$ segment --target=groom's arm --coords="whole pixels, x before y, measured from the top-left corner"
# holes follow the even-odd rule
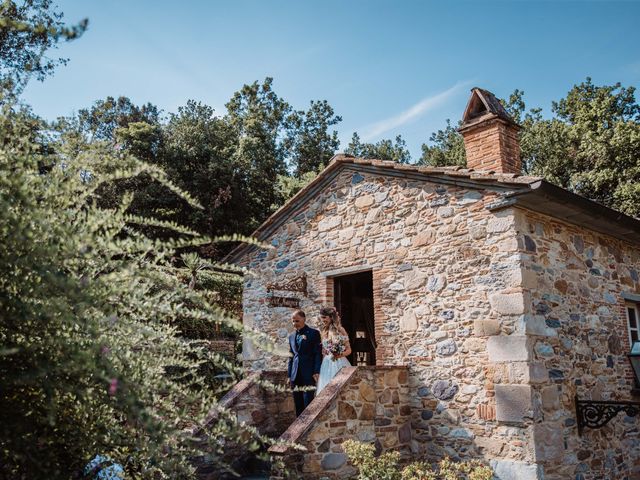
[[[316,339],[314,342],[314,353],[313,351],[314,359],[314,374],[319,374],[320,372],[322,360],[322,349],[320,333],[316,329]]]
[[[288,359],[288,378],[291,379],[291,374],[293,359],[293,352],[291,344],[291,341],[288,337],[288,342],[290,350],[290,355]]]

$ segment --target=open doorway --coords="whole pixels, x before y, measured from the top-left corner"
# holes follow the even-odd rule
[[[352,352],[348,359],[352,365],[376,365],[375,352],[376,346],[374,322],[373,287],[373,276],[371,271],[334,277],[334,294],[335,306],[340,312],[342,323],[349,336]]]

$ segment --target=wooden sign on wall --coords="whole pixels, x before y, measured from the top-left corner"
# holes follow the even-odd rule
[[[270,306],[275,307],[298,308],[300,307],[300,300],[296,298],[290,297],[270,296],[269,301]]]

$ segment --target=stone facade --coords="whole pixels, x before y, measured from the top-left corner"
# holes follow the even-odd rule
[[[526,310],[518,322],[518,333],[529,338],[530,367],[545,373],[534,381],[529,377],[534,413],[533,437],[536,462],[543,465],[546,479],[567,479],[640,478],[640,421],[621,414],[600,430],[584,430],[582,437],[577,434],[574,399],[609,400],[633,400],[630,395],[633,385],[632,373],[626,355],[630,350],[623,292],[640,294],[640,248],[604,235],[542,215],[521,210],[516,219],[527,299]]]
[[[530,180],[477,181],[467,172],[460,182],[437,173],[431,177],[401,173],[403,167],[365,168],[355,162],[340,168],[306,201],[299,204],[261,238],[273,248],[243,254],[239,263],[251,270],[244,287],[244,323],[271,336],[281,346],[286,349],[292,309],[269,305],[270,295],[296,296],[313,327],[319,306],[333,303],[333,278],[344,274],[369,270],[373,272],[374,307],[377,365],[408,365],[407,406],[411,429],[409,445],[414,458],[438,460],[444,456],[486,459],[502,479],[554,479],[639,478],[638,420],[621,416],[604,429],[577,434],[574,397],[628,400],[632,383],[631,370],[625,356],[629,349],[622,291],[639,293],[640,249],[607,236],[502,202],[504,196]],[[340,455],[339,442],[332,442],[324,452],[326,438],[346,434],[340,419],[326,417],[310,450],[309,464],[322,466],[325,454]],[[247,370],[285,369],[286,358],[261,353],[247,341],[242,349]],[[304,274],[308,280],[306,294],[274,290],[268,286],[284,284]]]
[[[308,206],[290,217],[269,239],[274,249],[253,253],[244,260],[254,274],[246,280],[244,292],[244,324],[269,334],[285,348],[291,309],[269,307],[266,285],[285,281],[306,273],[309,282],[308,296],[300,298],[301,307],[311,314],[311,321],[322,304],[331,303],[332,275],[359,270],[373,269],[376,336],[378,340],[377,363],[382,365],[405,364],[410,366],[410,379],[414,454],[431,458],[484,456],[531,464],[536,460],[528,447],[531,435],[526,427],[500,424],[490,413],[495,403],[495,370],[490,361],[489,334],[516,332],[518,320],[524,312],[522,274],[514,211],[491,212],[486,207],[498,199],[498,191],[476,190],[424,181],[403,180],[383,175],[364,174],[345,169]],[[283,368],[287,359],[260,355],[247,344],[245,350],[246,367],[256,370]]]
[[[406,367],[348,367],[341,370],[330,386],[326,388],[280,438],[281,441],[291,442],[304,448],[304,453],[298,453],[291,448],[276,446],[269,449],[272,454],[283,457],[288,471],[294,478],[317,479],[322,478],[335,480],[352,477],[356,471],[348,462],[341,445],[346,439],[357,439],[364,442],[374,442],[379,450],[397,449],[404,453],[406,458],[410,457],[411,427],[411,408],[409,402],[408,372]],[[279,478],[275,471],[272,478]]]

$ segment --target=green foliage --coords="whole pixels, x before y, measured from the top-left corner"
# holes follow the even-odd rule
[[[406,146],[406,142],[402,139],[401,135],[396,136],[395,143],[389,139],[384,139],[374,144],[370,143],[362,143],[358,134],[354,132],[352,139],[344,153],[358,157],[394,161],[400,163],[410,163],[411,159],[410,153]]]
[[[124,127],[116,128],[115,133],[116,144],[121,148],[125,150],[135,157],[146,161],[153,162],[157,155],[163,140],[161,127],[157,124],[144,121],[138,122],[130,122]]]
[[[247,199],[243,197],[244,174],[236,164],[232,154],[235,136],[233,132],[223,120],[216,116],[212,107],[191,100],[184,106],[179,108],[177,114],[170,114],[168,123],[163,126],[163,147],[156,158],[156,162],[163,166],[169,177],[183,189],[192,193],[204,208],[195,210],[191,208],[175,196],[158,194],[152,191],[147,192],[152,200],[147,202],[145,209],[155,209],[154,215],[160,214],[175,220],[181,217],[183,222],[201,233],[212,236],[234,232],[249,233],[242,221],[249,215],[246,203]]]
[[[624,88],[618,83],[611,86],[595,86],[588,77],[585,82],[573,87],[566,97],[553,105],[553,111],[567,127],[554,132],[562,141],[566,154],[562,168],[568,171],[569,181],[563,185],[580,194],[633,215],[640,215],[640,205],[637,201],[637,186],[640,181],[640,106],[636,101],[633,87]],[[539,166],[534,164],[532,168],[532,173],[537,173]]]
[[[116,139],[116,130],[125,129],[133,123],[142,122],[156,127],[160,120],[160,112],[156,106],[150,103],[140,106],[133,104],[129,98],[121,96],[116,99],[112,97],[96,101],[92,107],[79,110],[78,115],[79,130],[88,136],[90,140],[105,140],[112,141]]]
[[[462,137],[447,119],[447,124],[444,130],[439,130],[431,135],[429,139],[432,145],[422,144],[422,156],[417,163],[421,165],[426,165],[435,167],[448,166],[466,166],[466,156]]]
[[[44,57],[43,52],[55,46],[61,39],[70,40],[77,38],[84,32],[88,24],[87,19],[83,20],[76,26],[65,26],[62,20],[63,14],[57,11],[50,0],[25,0],[19,3],[12,0],[3,0],[0,4],[0,86],[8,91],[13,90],[18,93],[23,89],[31,75],[40,80],[51,74],[57,65],[66,63],[66,59],[53,59]]]
[[[282,204],[275,187],[277,183],[278,175],[286,174],[285,148],[281,141],[282,130],[286,120],[291,112],[291,106],[272,90],[272,78],[268,78],[261,84],[255,82],[250,85],[245,85],[235,93],[226,105],[227,113],[225,120],[233,135],[231,158],[237,170],[240,189],[243,193],[245,227],[251,231],[270,215],[273,206]]]
[[[181,282],[187,285],[189,289],[197,291],[211,304],[215,305],[234,316],[239,317],[242,312],[242,299],[243,279],[241,274],[234,272],[221,270],[216,264],[202,258],[195,252],[181,254],[182,267],[176,269],[176,274]],[[223,324],[216,324],[212,326],[206,322],[199,326],[189,322],[191,319],[187,317],[184,323],[180,325],[181,332],[190,338],[213,339],[224,337],[233,338],[237,336],[237,329],[231,328]]]
[[[292,197],[317,177],[320,171],[310,171],[303,174],[299,177],[284,175],[278,176],[277,189],[279,195],[285,202]]]
[[[606,205],[634,216],[640,215],[640,120],[640,106],[636,101],[634,87],[624,87],[620,84],[597,86],[588,78],[583,82],[574,86],[563,99],[552,104],[552,118],[544,118],[540,108],[526,110],[523,91],[516,90],[504,104],[506,109],[523,128],[520,132],[521,154],[524,173],[541,176],[553,183]],[[430,139],[431,145],[424,144],[420,163],[437,166],[446,165],[464,165],[465,160],[462,138],[448,122],[446,128],[433,134]]]
[[[342,446],[350,461],[358,470],[358,480],[401,480],[401,474],[398,468],[398,464],[400,457],[399,452],[395,451],[386,452],[377,457],[375,455],[375,448],[373,444],[365,443],[352,440],[348,440],[343,442]]]
[[[144,174],[196,208],[198,204],[168,181],[162,171],[107,148],[48,152],[32,140],[35,120],[24,122],[24,113],[5,112],[0,118],[0,348],[0,376],[3,380],[0,398],[0,478],[70,478],[97,454],[107,455],[126,466],[128,475],[138,478],[185,478],[194,475],[190,460],[201,452],[187,429],[202,422],[210,408],[216,408],[217,391],[203,376],[204,367],[214,365],[238,377],[238,367],[208,349],[205,341],[186,337],[181,328],[187,320],[213,330],[217,325],[238,332],[240,324],[213,303],[198,285],[201,272],[197,259],[189,258],[186,267],[175,268],[170,261],[176,250],[208,241],[175,224],[150,220],[148,225],[173,230],[174,236],[169,241],[150,238],[133,226],[146,224],[146,219],[128,214],[129,195],[115,208],[101,208],[93,199],[101,184]],[[224,451],[223,437],[247,448],[257,448],[264,440],[238,426],[228,413],[221,411],[207,448],[215,460]],[[195,270],[196,286],[188,287]],[[262,336],[248,334],[259,343]],[[180,277],[186,271],[189,283]],[[42,164],[51,166],[43,174]]]
[[[309,110],[294,112],[288,119],[288,134],[285,140],[285,147],[288,153],[287,157],[294,170],[294,177],[301,178],[309,172],[316,172],[324,168],[339,147],[338,132],[334,130],[330,134],[328,129],[343,120],[340,116],[336,116],[332,107],[325,101],[311,101]]]
[[[342,444],[345,452],[351,462],[358,470],[358,480],[491,480],[493,476],[492,470],[488,467],[475,460],[460,462],[454,462],[447,458],[443,459],[434,469],[426,462],[414,462],[402,468],[398,466],[400,455],[397,451],[385,452],[376,458],[374,445],[351,440],[347,440]]]
[[[217,117],[213,108],[192,100],[163,119],[156,106],[149,104],[138,106],[125,97],[109,97],[78,113],[78,117],[60,120],[57,127],[65,149],[114,148],[123,154],[129,154],[163,168],[171,182],[192,195],[204,208],[196,209],[146,175],[105,184],[98,192],[101,206],[114,208],[128,191],[134,195],[128,211],[135,214],[183,224],[200,233],[209,236],[250,233],[327,163],[338,147],[337,132],[328,130],[342,120],[326,101],[312,101],[308,110],[294,111],[288,103],[274,92],[271,78],[243,86],[226,105],[227,115]],[[210,246],[199,251],[206,256],[219,256],[224,252]],[[167,238],[167,231],[145,229],[145,233],[161,238]]]

